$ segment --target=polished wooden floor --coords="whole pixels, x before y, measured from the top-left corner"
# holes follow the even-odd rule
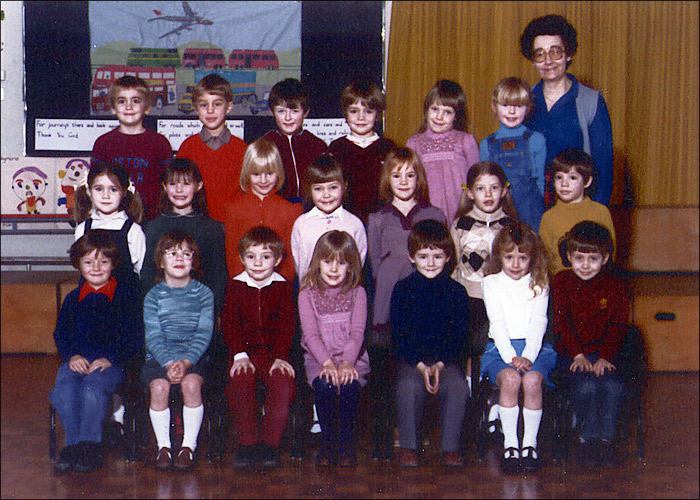
[[[499,470],[497,450],[492,448],[482,462],[477,461],[474,447],[468,451],[466,468],[457,470],[440,467],[436,433],[431,436],[432,444],[427,445],[427,464],[415,470],[401,469],[394,464],[373,462],[368,456],[366,406],[358,424],[359,464],[356,469],[316,470],[312,461],[316,448],[309,449],[309,457],[303,462],[290,462],[287,448],[283,454],[283,467],[277,470],[241,471],[232,469],[233,442],[221,462],[208,463],[205,457],[206,439],[200,440],[199,460],[194,470],[184,474],[174,472],[158,473],[146,465],[146,457],[127,464],[115,450],[108,452],[105,467],[91,474],[54,475],[48,455],[48,394],[53,384],[59,361],[55,356],[2,356],[2,473],[0,485],[2,498],[699,498],[699,465],[698,372],[651,374],[644,404],[646,458],[642,463],[636,459],[633,443],[628,443],[622,452],[622,466],[606,469],[581,469],[574,459],[556,465],[549,460],[549,447],[541,442],[545,465],[537,474],[505,477]],[[62,446],[62,432],[59,432],[59,450]]]

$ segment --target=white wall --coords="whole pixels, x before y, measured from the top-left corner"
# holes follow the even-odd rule
[[[23,32],[24,17],[23,12],[23,1],[1,1],[0,5],[4,15],[1,26],[2,50],[0,58],[1,64],[1,85],[2,89],[0,139],[2,157],[19,157],[24,155],[25,116],[24,111],[24,65]]]

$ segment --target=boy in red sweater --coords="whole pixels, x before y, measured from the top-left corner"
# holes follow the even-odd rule
[[[290,407],[295,395],[295,372],[288,359],[295,327],[295,314],[291,283],[274,271],[282,259],[284,245],[279,236],[267,227],[257,226],[246,233],[239,241],[237,248],[246,270],[229,280],[221,322],[224,339],[229,349],[231,366],[230,371],[231,380],[226,389],[228,402],[232,413],[239,446],[233,467],[241,468],[252,467],[256,461],[263,467],[280,467],[279,445],[286,425]],[[255,388],[259,380],[268,388],[265,400],[265,410],[259,429]]]
[[[199,168],[206,189],[207,203],[210,217],[220,222],[224,222],[226,205],[231,201],[235,193],[240,192],[239,181],[242,163],[246,148],[246,142],[232,135],[225,123],[226,116],[233,109],[233,94],[230,83],[218,74],[212,73],[203,78],[194,88],[192,99],[203,127],[200,133],[189,137],[183,142],[177,154],[177,158],[185,158],[193,160]]]
[[[613,249],[612,237],[606,227],[591,221],[582,221],[574,226],[565,236],[565,246],[562,250],[572,267],[558,273],[553,277],[551,294],[554,314],[554,333],[561,370],[567,374],[580,441],[579,460],[582,465],[589,466],[616,463],[612,442],[616,435],[625,382],[618,371],[629,314],[629,294],[624,280],[609,271],[608,265]]]

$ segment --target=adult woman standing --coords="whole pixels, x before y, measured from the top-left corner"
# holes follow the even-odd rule
[[[526,122],[527,126],[542,133],[547,138],[547,171],[545,183],[545,209],[549,209],[556,199],[549,166],[553,158],[566,148],[581,148],[592,156],[598,173],[593,200],[608,205],[612,189],[613,173],[613,155],[611,122],[604,98],[600,93],[580,83],[567,70],[578,47],[576,30],[564,17],[557,15],[548,15],[531,20],[520,37],[521,53],[532,61],[542,80],[533,87],[534,107]]]

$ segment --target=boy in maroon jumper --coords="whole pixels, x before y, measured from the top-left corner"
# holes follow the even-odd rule
[[[239,241],[237,248],[246,270],[229,281],[221,322],[224,339],[229,349],[231,365],[230,374],[231,380],[226,389],[227,397],[234,420],[239,446],[234,462],[236,468],[251,467],[256,461],[263,467],[280,467],[279,445],[286,425],[290,407],[295,395],[295,372],[288,360],[295,327],[295,313],[291,284],[275,271],[282,259],[284,248],[283,242],[275,232],[265,226],[257,226],[246,233]],[[265,410],[258,430],[258,413],[255,391],[258,380],[268,388],[264,404]]]
[[[341,108],[351,132],[349,135],[334,140],[327,149],[341,165],[348,183],[348,202],[345,208],[361,219],[366,226],[368,222],[368,215],[380,208],[379,185],[383,161],[390,150],[396,146],[392,140],[379,136],[374,130],[376,122],[381,120],[385,105],[385,97],[379,86],[367,81],[358,81],[346,86],[341,95]]]
[[[629,314],[629,296],[625,280],[609,271],[608,265],[613,249],[612,237],[606,227],[591,221],[581,221],[565,235],[562,251],[572,266],[556,274],[552,280],[552,294],[554,335],[559,356],[559,368],[567,377],[580,440],[579,460],[583,466],[612,465],[616,463],[613,441],[617,432],[617,423],[622,403],[624,383],[619,370]]]
[[[270,91],[269,106],[278,129],[267,132],[263,137],[276,145],[281,156],[285,174],[285,182],[278,194],[289,201],[296,203],[301,203],[302,199],[301,185],[305,176],[306,167],[326,151],[327,145],[324,141],[307,130],[303,130],[303,122],[309,112],[309,95],[299,80],[288,78],[274,85]]]
[[[150,219],[158,215],[157,210],[160,178],[166,166],[173,159],[173,150],[167,138],[143,125],[143,119],[152,107],[151,94],[148,84],[140,78],[128,75],[115,80],[109,88],[109,99],[112,112],[118,117],[119,127],[98,137],[93,146],[91,163],[97,161],[118,163],[126,169],[135,188],[139,192],[146,209],[146,219]]]

